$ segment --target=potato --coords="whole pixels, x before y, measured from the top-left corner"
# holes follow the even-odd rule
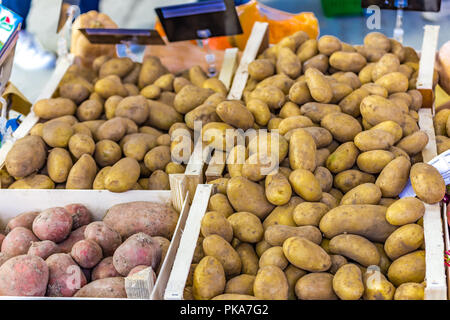
[[[71,154],[77,159],[78,159],[84,154],[88,154],[92,156],[94,153],[96,145],[93,139],[88,135],[79,133],[75,133],[75,134],[71,136],[68,143],[68,147],[70,151]],[[57,182],[59,181],[54,181]]]
[[[170,188],[169,177],[167,173],[161,170],[157,170],[152,173],[148,179],[147,188],[149,190],[170,190]]]
[[[141,95],[147,99],[158,99],[161,93],[161,88],[158,86],[154,84],[152,84],[145,87],[139,92],[140,94]]]
[[[385,218],[386,212],[386,208],[378,205],[342,205],[327,212],[322,218],[319,225],[320,229],[326,238],[330,239],[340,234],[349,233],[362,236],[372,241],[384,242],[396,228],[388,223]]]
[[[265,191],[266,197],[271,204],[278,205],[283,205],[289,202],[292,194],[292,189],[287,178],[281,173],[277,173],[275,174],[271,174],[266,176],[265,183]]]
[[[331,101],[329,102],[334,103],[338,103],[344,98],[353,92],[353,88],[348,84],[342,82],[336,81],[329,81],[331,87],[333,92],[333,97]]]
[[[334,186],[341,191],[345,193],[357,186],[363,183],[371,183],[375,182],[374,176],[357,170],[351,169],[349,170],[343,171],[339,173],[335,176],[334,182]]]
[[[70,255],[62,253],[56,253],[47,258],[46,261],[49,271],[49,275],[47,289],[47,295],[53,297],[71,297],[82,287],[88,282],[84,274],[80,268],[71,257]]]
[[[102,78],[109,75],[116,75],[122,78],[123,77],[125,76],[133,69],[134,65],[133,61],[130,58],[126,57],[124,58],[112,58],[106,61],[102,64],[101,65],[99,71],[99,77]]]
[[[172,125],[177,122],[183,122],[183,116],[179,113],[171,106],[161,102],[149,100],[147,102],[149,107],[149,111],[147,124],[157,129],[164,130],[169,130]]]
[[[318,202],[305,202],[298,204],[295,208],[293,212],[293,218],[297,226],[319,226],[319,223],[324,214],[329,211],[328,206],[322,203]],[[312,241],[312,239],[308,239]]]
[[[369,93],[366,89],[362,88],[357,89],[346,96],[339,102],[339,106],[342,111],[343,112],[350,115],[354,117],[356,117],[360,115],[360,109],[359,107],[362,100],[369,95]]]
[[[320,185],[323,192],[327,192],[331,190],[333,183],[333,176],[330,171],[326,168],[321,166],[318,166],[314,172],[314,174],[317,180],[319,180]],[[329,153],[328,149],[323,149],[325,150]]]
[[[46,292],[49,275],[49,268],[43,259],[39,257],[31,255],[22,255],[11,258],[0,267],[0,295],[5,296],[44,296]]]
[[[362,275],[360,269],[356,265],[352,264],[346,264],[339,268],[333,278],[333,290],[336,294],[341,300],[359,300],[364,293],[364,285],[362,279]]]
[[[291,237],[284,241],[283,246],[283,251],[286,257],[290,263],[299,268],[307,271],[314,272],[320,272],[328,270],[331,266],[331,260],[329,255],[318,245],[304,238],[295,236],[297,237]]]
[[[311,102],[310,102],[303,104],[300,110],[301,110],[301,114],[309,118],[313,121],[319,124],[321,120],[327,115],[331,113],[334,113],[342,111],[341,110],[339,106],[334,104],[330,104]]]
[[[170,148],[167,146],[157,146],[145,154],[144,161],[145,165],[149,170],[153,171],[160,170],[164,170],[165,166],[171,161],[171,157]]]
[[[446,188],[444,180],[438,170],[432,166],[428,164],[424,163],[416,163],[411,167],[410,176],[411,183],[414,191],[419,199],[429,204],[435,203],[439,201],[444,197]]]
[[[264,102],[268,105],[270,109],[280,109],[284,105],[285,101],[285,96],[284,92],[277,87],[270,85],[265,85],[257,87],[251,92],[249,96],[249,100],[258,99]]]
[[[418,220],[424,215],[425,211],[425,207],[423,203],[418,199],[414,197],[406,197],[396,201],[387,208],[386,215],[386,219],[390,224],[398,226],[414,223]]]
[[[97,172],[97,168],[96,164],[94,160],[91,156],[87,154],[83,154],[78,160],[72,167],[67,178],[66,189],[92,189],[93,182],[95,178]]]
[[[263,219],[271,212],[274,207],[271,203],[268,202],[265,196],[263,187],[243,177],[233,177],[228,181],[227,188],[227,193],[228,199],[235,210],[238,211],[250,212]]]
[[[49,99],[44,99],[37,101],[33,108],[34,113],[40,118],[47,120],[56,118],[67,115],[74,115],[77,107],[73,101],[69,99],[65,98],[53,98]]]
[[[224,292],[227,294],[245,295],[252,296],[253,294],[253,283],[254,285],[255,276],[246,274],[242,274],[231,279],[226,283],[226,286]]]
[[[37,211],[29,211],[18,215],[10,220],[8,222],[5,229],[5,232],[8,233],[13,229],[17,227],[23,227],[30,230],[32,229],[32,224],[35,218],[38,216],[39,212]]]
[[[271,116],[269,107],[266,103],[260,100],[256,99],[251,99],[253,100],[249,100],[246,104],[246,108],[252,113],[255,123],[261,126],[266,126],[269,121]],[[216,121],[218,120],[214,120],[212,121]]]
[[[293,214],[294,208],[300,203],[305,201],[299,197],[295,196],[291,198],[288,204],[282,206],[278,206],[264,219],[263,224],[264,229],[266,229],[270,226],[279,224],[296,227],[296,225],[293,219]]]
[[[348,264],[348,262],[346,258],[340,255],[330,255],[331,261],[332,261],[332,265],[328,271],[332,274],[335,275],[338,270],[344,265]],[[329,253],[328,250],[327,253]]]
[[[392,300],[394,296],[395,288],[393,284],[387,280],[385,276],[378,270],[374,268],[370,268],[363,274],[363,278],[365,289],[363,297],[364,300]]]
[[[297,268],[292,265],[289,265],[284,271],[287,280],[289,285],[289,289],[288,298],[290,300],[296,300],[295,291],[295,286],[298,280],[306,274],[307,273],[303,270]]]
[[[87,80],[80,77],[77,77],[70,81],[66,81],[62,80],[59,87],[59,94],[61,98],[66,98],[70,99],[77,104],[82,102],[87,99],[93,90],[92,84]]]
[[[336,51],[340,51],[342,47],[341,43],[339,39],[333,36],[329,35],[325,35],[325,36],[320,37],[317,44],[319,52],[326,55],[330,56],[331,55]]]
[[[95,92],[99,94],[103,99],[107,99],[112,96],[116,95],[124,97],[127,96],[128,92],[122,83],[120,78],[115,75],[110,75],[101,79],[96,82],[94,88]]]
[[[379,96],[384,98],[388,98],[388,90],[382,86],[374,83],[367,83],[363,85],[362,84],[361,89],[364,89],[371,95]]]
[[[394,138],[394,143],[396,143],[402,138],[403,134],[403,132],[401,126],[397,123],[393,121],[388,120],[380,123],[372,127],[371,130],[381,130],[390,133]]]
[[[136,124],[141,125],[146,121],[149,116],[149,109],[147,101],[143,96],[139,95],[135,96],[130,96],[123,99],[119,102],[115,110],[115,116],[120,117],[127,118],[133,120]]]
[[[207,89],[202,88],[192,85],[187,84],[176,94],[174,102],[174,107],[176,111],[182,114],[185,114],[192,110],[196,107],[200,105],[205,102],[205,101],[214,91]]]
[[[217,193],[210,197],[207,210],[210,211],[214,211],[221,214],[226,218],[228,218],[234,211],[230,203],[225,195],[221,193]]]
[[[305,103],[313,101],[308,87],[305,80],[301,81],[297,81],[290,87],[289,92],[289,99],[293,102],[299,105],[301,105]],[[280,117],[282,114],[282,109],[280,112]]]
[[[420,152],[424,149],[427,144],[429,140],[427,133],[423,131],[417,131],[405,137],[397,143],[396,147],[397,147],[403,150],[411,156],[416,154]]]
[[[303,63],[303,69],[305,73],[307,69],[312,68],[318,69],[321,72],[325,74],[327,71],[329,67],[329,59],[327,55],[321,54],[319,54],[309,59]]]
[[[216,112],[216,108],[212,106],[204,104],[202,104],[186,114],[185,117],[185,121],[187,125],[190,129],[194,129],[194,125],[196,121],[201,121],[201,124],[204,125],[211,122],[218,122],[221,120],[220,119]]]
[[[316,39],[308,39],[308,40],[301,44],[296,53],[300,61],[303,62],[309,59],[318,54],[318,43]]]
[[[304,238],[314,243],[319,244],[322,240],[322,236],[320,232],[317,227],[311,226],[302,226],[296,227],[284,225],[272,225],[267,227],[264,233],[264,240],[268,243],[273,246],[282,246],[286,239],[290,238],[295,236]]]
[[[49,177],[54,181],[58,183],[62,183],[66,181],[73,164],[71,157],[68,151],[64,149],[60,148],[54,148],[49,154],[47,161],[47,166]]]
[[[139,178],[140,174],[140,168],[139,164],[136,160],[132,158],[126,157],[116,162],[108,172],[105,177],[104,181],[106,189],[113,192],[123,192],[131,189],[136,183]]]
[[[92,281],[93,281],[106,278],[115,277],[120,277],[120,275],[114,267],[113,262],[113,258],[114,257],[110,256],[108,257],[103,259],[94,267],[92,271],[91,276]]]
[[[392,72],[382,76],[375,81],[376,84],[386,88],[389,94],[400,92],[406,92],[408,89],[409,84],[408,79],[405,75],[399,72]]]
[[[258,81],[264,80],[264,79],[273,75],[275,71],[275,67],[272,62],[268,59],[259,59],[252,61],[248,66],[248,70],[250,77]]]
[[[419,283],[424,281],[425,275],[425,251],[419,250],[408,254],[404,255],[392,262],[388,270],[388,279],[397,287],[404,283],[410,282],[414,282]]]
[[[306,275],[300,278],[297,282],[295,286],[295,293],[299,300],[337,300],[338,298],[333,290],[333,275],[329,273],[321,272],[315,272]]]
[[[115,142],[111,140],[105,139],[97,142],[95,149],[95,153],[94,157],[99,166],[104,167],[113,165],[122,158],[122,151],[119,145]]]
[[[321,126],[327,129],[333,135],[334,139],[340,142],[344,142],[353,141],[356,135],[362,131],[362,127],[356,119],[351,116],[344,113],[330,113],[325,116],[321,121]]]
[[[242,263],[241,273],[244,274],[252,275],[256,275],[257,272],[259,267],[258,262],[259,259],[252,245],[247,243],[240,243],[236,248],[236,252],[238,253]]]
[[[134,134],[126,135],[121,141],[121,145],[125,156],[132,158],[138,161],[143,161],[144,157],[147,152],[155,147],[157,143],[155,137],[152,135],[144,133],[132,133]]]
[[[283,73],[293,79],[297,78],[301,73],[302,69],[302,65],[300,60],[293,51],[287,48],[282,48],[278,49],[276,68],[277,73],[281,74]]]
[[[393,102],[380,96],[374,95],[369,95],[362,100],[360,107],[361,114],[366,121],[373,126],[385,121],[390,120],[395,122],[400,125],[403,125],[405,121],[405,116],[400,110],[396,108]]]
[[[295,169],[289,176],[289,181],[294,191],[301,197],[307,201],[317,201],[321,199],[322,195],[322,190],[319,182],[314,175],[314,174],[309,171],[302,169]]]
[[[358,72],[365,66],[367,62],[364,56],[356,52],[335,51],[330,57],[329,62],[332,67],[338,70],[354,72]],[[320,46],[320,39],[319,44]]]
[[[163,66],[159,58],[154,56],[150,56],[143,61],[141,70],[139,75],[138,84],[141,89],[148,85],[153,83],[161,76],[167,73],[167,69]]]
[[[285,257],[283,253],[283,250],[281,246],[275,246],[266,250],[261,256],[259,262],[259,267],[260,269],[266,266],[272,265],[277,267],[283,270],[287,267],[289,263],[287,259]]]
[[[91,268],[98,264],[103,257],[102,254],[102,249],[95,241],[91,240],[80,240],[73,245],[71,252],[71,256],[77,263],[79,265],[83,268]]]
[[[9,232],[3,240],[1,246],[1,251],[9,257],[12,257],[27,254],[29,249],[33,243],[40,240],[28,229],[24,227],[18,226]]]
[[[444,109],[437,112],[433,120],[435,132],[436,136],[441,135],[445,136],[447,133],[446,126],[447,120],[450,114],[450,109]]]
[[[359,72],[358,77],[362,84],[372,82],[372,73],[374,66],[375,68],[375,63],[371,62],[372,63],[367,63]]]
[[[313,122],[307,117],[306,116],[298,115],[299,116],[294,116],[283,119],[279,124],[278,128],[280,136],[281,135],[288,135],[292,136],[292,135],[295,130],[295,129],[308,127],[313,126]]]
[[[124,119],[125,118],[118,117],[108,120],[99,126],[95,133],[96,140],[98,141],[106,139],[115,141],[119,141],[125,135],[127,130],[126,123]]]
[[[314,171],[316,167],[316,145],[314,140],[312,136],[307,131],[301,130],[296,130],[292,135],[289,144],[289,160],[291,168],[295,170],[298,169]]]
[[[115,268],[121,275],[125,276],[135,267],[139,265],[144,265],[152,267],[155,270],[159,265],[162,253],[159,244],[150,236],[142,232],[140,232],[131,236],[126,240],[114,251],[113,258],[113,264]]]
[[[305,79],[309,90],[311,95],[317,102],[324,103],[329,103],[333,97],[333,93],[331,88],[329,84],[324,76],[322,72],[315,68],[308,68],[305,72]]]
[[[397,197],[407,184],[411,166],[410,162],[406,158],[402,157],[398,157],[393,160],[386,165],[381,172],[377,179],[375,183],[380,189],[382,193],[383,197]]]
[[[372,183],[364,183],[352,189],[346,193],[343,197],[340,202],[341,205],[346,205],[367,204],[371,204],[375,205],[379,203],[382,195],[379,187]]]
[[[378,251],[375,245],[365,238],[361,236],[352,234],[342,234],[334,237],[330,240],[329,244],[329,248],[330,252],[334,254],[338,254],[350,259],[366,267],[373,265],[378,265],[380,261],[380,256]]]
[[[110,277],[96,280],[89,283],[80,289],[73,297],[84,297],[107,298],[128,298],[125,289],[125,278],[121,277]]]
[[[77,108],[76,115],[79,120],[81,121],[98,120],[103,111],[103,105],[99,102],[96,100],[86,100]]]
[[[268,265],[260,269],[259,270],[255,278],[253,288],[254,296],[259,299],[276,300],[287,300],[289,287],[286,277],[281,269],[277,267],[272,265]]]
[[[232,277],[240,274],[242,265],[239,255],[228,242],[221,237],[213,234],[205,237],[202,244],[204,252],[206,256],[212,256],[219,260],[223,267],[226,277]]]
[[[401,256],[416,250],[419,249],[424,242],[424,232],[422,227],[416,224],[408,224],[402,226],[393,232],[386,240],[384,247],[384,249],[387,255],[391,260],[395,260]]]
[[[227,218],[228,222],[231,224],[233,231],[233,235],[241,241],[248,243],[256,243],[262,240],[264,231],[262,224],[259,218],[255,215],[249,212],[238,212],[231,215]]]
[[[68,211],[61,207],[57,207],[53,208],[50,208],[43,211],[34,219],[32,227],[34,234],[41,240],[50,240],[57,243],[63,241],[69,234],[72,229],[73,221],[71,214]]]
[[[215,234],[220,236],[224,239],[230,243],[233,238],[233,228],[230,222],[222,214],[218,212],[211,211],[206,213],[202,219],[201,224],[201,234],[205,237]]]
[[[355,136],[354,142],[357,147],[363,152],[367,151],[378,150],[386,150],[390,148],[394,143],[394,137],[389,132],[377,129],[373,129],[364,131]]]
[[[336,174],[343,171],[347,170],[353,167],[359,154],[359,150],[358,149],[353,142],[345,142],[338,147],[334,152],[327,157],[326,161],[326,165],[327,169]]]
[[[399,286],[396,290],[394,296],[394,300],[424,300],[424,289],[425,289],[423,284],[416,283],[410,282],[412,283],[404,283]]]
[[[110,228],[103,222],[99,221],[95,221],[87,225],[84,234],[86,240],[91,240],[97,243],[101,247],[104,257],[112,256],[114,252],[120,245],[122,243],[120,234],[114,230]]]
[[[244,105],[237,101],[224,101],[219,104],[216,109],[216,113],[221,119],[223,121],[228,124],[241,129],[246,130],[253,127],[254,122],[254,118],[252,114]]]
[[[123,99],[123,97],[121,96],[116,95],[109,97],[105,102],[104,106],[105,110],[105,114],[107,119],[111,119],[115,117],[115,112],[118,105]]]
[[[390,53],[383,55],[379,61],[376,64],[373,70],[372,71],[372,80],[375,82],[382,77],[387,74],[396,72],[398,69],[400,65],[400,61],[399,61],[398,57],[391,53]]]

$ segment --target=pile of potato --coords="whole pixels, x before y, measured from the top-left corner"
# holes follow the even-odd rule
[[[198,107],[189,112],[206,121],[202,130],[202,142],[217,150],[227,151],[228,157],[224,177],[208,182],[215,185],[218,192],[210,198],[208,210],[201,223],[201,230],[185,289],[185,299],[341,299],[346,300],[369,299],[424,299],[425,253],[423,224],[424,204],[439,202],[445,194],[445,182],[435,168],[422,162],[421,152],[428,143],[428,135],[418,129],[418,111],[422,104],[422,96],[415,88],[419,58],[415,51],[379,33],[368,33],[362,46],[351,46],[332,36],[310,39],[304,32],[297,32],[262,53],[248,68],[250,76],[241,101],[224,101],[205,115],[206,108]],[[260,133],[246,140],[246,145],[233,145],[233,138],[225,132],[236,129],[267,128],[270,133]],[[260,159],[278,157],[280,169],[267,175],[260,173],[265,166]],[[397,199],[410,178],[416,197]],[[272,139],[279,139],[278,150],[263,152],[261,146],[269,146]],[[213,138],[209,131],[213,129],[222,134]],[[246,159],[244,164],[236,162],[239,157]]]
[[[149,267],[155,280],[159,272],[169,247],[178,219],[178,214],[171,206],[152,202],[130,202],[113,206],[107,211],[103,221],[92,221],[92,213],[82,204],[70,204],[64,207],[55,207],[41,211],[25,212],[10,220],[6,226],[5,235],[1,234],[0,241],[1,248],[0,257],[0,296],[96,297],[101,298],[126,298],[125,278]]]
[[[438,111],[433,119],[436,138],[437,149],[438,155],[450,149],[450,123],[449,121],[450,109],[443,109]]]
[[[94,61],[91,70],[74,64],[63,77],[54,98],[37,101],[33,110],[40,120],[31,130],[29,135],[17,141],[7,156],[5,166],[1,173],[2,188],[21,189],[25,188],[40,189],[64,188],[69,189],[105,189],[115,192],[123,192],[131,189],[160,190],[169,190],[168,173],[183,173],[190,154],[179,150],[176,146],[181,142],[191,144],[193,124],[188,114],[184,116],[189,110],[201,104],[206,111],[214,110],[216,105],[225,99],[226,87],[216,78],[208,79],[199,67],[194,67],[177,77],[166,70],[158,58],[150,57],[141,64],[126,58],[112,58],[103,55]]]

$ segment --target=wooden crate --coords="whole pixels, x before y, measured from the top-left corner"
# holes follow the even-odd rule
[[[104,190],[66,190],[62,189],[54,190],[35,190],[5,189],[0,192],[0,224],[4,227],[9,220],[22,212],[47,209],[51,207],[62,206],[72,203],[80,203],[84,205],[91,211],[94,220],[101,220],[109,208],[117,204],[138,201],[149,201],[167,204],[172,203],[175,208],[181,206],[180,216],[166,256],[164,260],[157,279],[155,283],[150,284],[151,291],[144,289],[149,287],[145,282],[146,278],[135,277],[133,276],[127,280],[134,284],[137,288],[128,287],[129,298],[141,298],[145,297],[152,300],[162,300],[177,251],[189,211],[190,207],[187,195],[181,203],[173,203],[174,199],[171,191],[145,191],[139,190],[122,193],[114,193]],[[0,299],[56,299],[48,297],[0,297]],[[77,299],[75,298],[65,298],[68,299]]]

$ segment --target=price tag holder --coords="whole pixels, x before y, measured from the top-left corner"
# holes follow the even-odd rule
[[[87,28],[83,29],[79,29],[82,33],[91,43],[96,44],[124,44],[128,43],[140,45],[164,45],[165,43],[159,34],[156,30],[144,29],[108,29]]]
[[[169,41],[171,42],[191,40],[202,39],[221,36],[229,36],[243,33],[239,19],[237,15],[233,0],[211,0],[196,3],[192,3],[156,8],[155,10],[163,27]]]
[[[400,8],[404,10],[412,11],[433,12],[439,12],[441,5],[441,0],[362,0],[361,2],[362,8],[367,8],[372,5],[376,5],[381,9],[386,9],[395,10]]]

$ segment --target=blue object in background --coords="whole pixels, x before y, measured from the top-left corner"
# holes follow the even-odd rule
[[[234,0],[235,5],[237,6],[250,2],[250,0]],[[197,2],[210,1],[208,0],[198,0]]]
[[[7,121],[6,126],[6,130],[8,130],[8,128],[11,128],[12,133],[13,132],[18,128],[20,124],[19,121],[18,121],[21,116],[19,115],[17,118],[11,119]],[[3,141],[3,137],[0,133],[0,145],[1,145]]]
[[[1,5],[3,5],[16,13],[23,18],[23,21],[21,29],[25,29],[26,27],[26,18],[30,10],[31,4],[31,0],[3,0]]]

